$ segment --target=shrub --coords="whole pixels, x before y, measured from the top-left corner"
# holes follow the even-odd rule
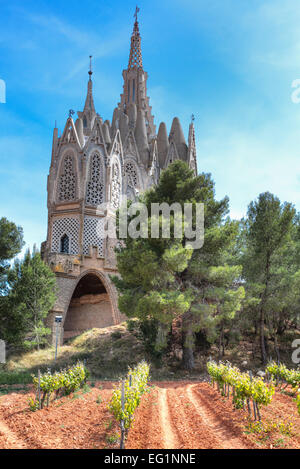
[[[256,403],[258,412],[261,405],[267,405],[271,402],[275,389],[273,384],[267,385],[262,378],[254,377],[253,378],[247,373],[243,373],[236,367],[234,367],[230,364],[224,364],[222,363],[218,364],[212,361],[207,363],[207,369],[213,383],[216,382],[221,390],[223,395],[226,395],[226,385],[228,394],[228,387],[231,386],[233,390],[233,402],[236,408],[244,407],[244,401],[248,401],[251,399]]]
[[[47,403],[48,405],[52,393],[55,393],[55,397],[57,398],[61,395],[68,395],[83,386],[86,382],[88,375],[88,373],[85,367],[81,362],[69,368],[52,374],[50,371],[46,373],[40,375],[40,389],[42,393],[41,404],[41,408],[43,408],[45,400],[47,399]],[[37,394],[39,382],[38,377],[33,375],[33,383],[36,389]],[[32,402],[29,406],[32,407]]]
[[[140,402],[141,396],[146,391],[149,374],[149,366],[144,360],[133,369],[130,369],[124,382],[124,411],[122,408],[122,391],[123,381],[122,379],[114,389],[112,398],[108,407],[118,422],[122,422],[123,421],[125,429],[129,429],[134,417],[134,413]]]
[[[281,382],[285,383],[293,388],[295,393],[298,387],[300,387],[300,370],[288,369],[284,364],[278,364],[274,362],[271,362],[267,365],[266,370],[276,381],[277,386]]]
[[[120,339],[122,336],[121,332],[119,331],[113,331],[111,335],[112,339]]]

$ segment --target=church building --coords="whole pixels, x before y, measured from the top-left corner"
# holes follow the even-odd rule
[[[117,273],[114,251],[116,240],[102,236],[107,212],[101,206],[109,201],[114,210],[118,208],[123,194],[132,200],[158,181],[161,171],[177,158],[186,161],[197,174],[195,135],[193,121],[189,127],[187,143],[179,119],[175,116],[168,136],[166,124],[161,122],[157,133],[147,91],[147,73],[143,67],[139,26],[136,13],[131,42],[128,66],[123,72],[123,91],[118,104],[113,112],[112,121],[104,120],[96,111],[93,96],[92,66],[90,65],[87,94],[83,110],[77,112],[78,118],[73,120],[74,112],[70,112],[61,136],[55,126],[53,134],[52,154],[47,186],[48,198],[48,222],[47,239],[42,245],[42,256],[56,274],[58,289],[58,299],[48,318],[48,326],[54,331],[55,315],[62,315],[61,340],[74,336],[94,327],[99,328],[117,324],[125,319],[118,309],[117,293],[109,275]]]

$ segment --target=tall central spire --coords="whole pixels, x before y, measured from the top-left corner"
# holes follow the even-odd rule
[[[131,38],[131,43],[130,54],[129,58],[128,69],[138,67],[142,68],[143,66],[142,62],[141,43],[141,38],[139,30],[139,26],[137,18],[137,15],[139,11],[139,7],[136,7],[135,16],[134,14],[135,20],[133,31]]]
[[[143,129],[145,125],[147,137],[150,142],[156,133],[154,122],[154,118],[151,111],[151,107],[149,103],[149,98],[147,95],[147,73],[143,68],[141,48],[141,38],[139,30],[139,25],[137,15],[139,11],[139,7],[137,7],[134,15],[135,19],[131,41],[128,68],[123,71],[123,77],[124,81],[123,88],[123,92],[121,95],[121,101],[118,105],[119,112],[125,114],[128,118],[129,129],[135,129],[137,122],[137,117],[140,113],[140,118],[145,121],[142,127]]]

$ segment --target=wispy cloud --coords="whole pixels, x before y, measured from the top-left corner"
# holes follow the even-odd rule
[[[242,217],[246,212],[248,204],[262,192],[269,191],[274,193],[283,201],[288,201],[294,203],[300,209],[300,138],[297,131],[298,127],[297,122],[286,131],[285,136],[282,140],[274,135],[281,130],[277,128],[267,126],[253,132],[246,132],[239,129],[235,130],[219,122],[215,126],[213,135],[208,139],[200,139],[197,146],[200,150],[198,157],[200,170],[212,172],[216,184],[217,194],[219,198],[229,195],[232,215]]]

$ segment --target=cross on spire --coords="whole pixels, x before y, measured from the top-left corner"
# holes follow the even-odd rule
[[[136,23],[138,20],[138,14],[140,10],[140,9],[137,5],[136,7],[135,14],[134,15]]]

